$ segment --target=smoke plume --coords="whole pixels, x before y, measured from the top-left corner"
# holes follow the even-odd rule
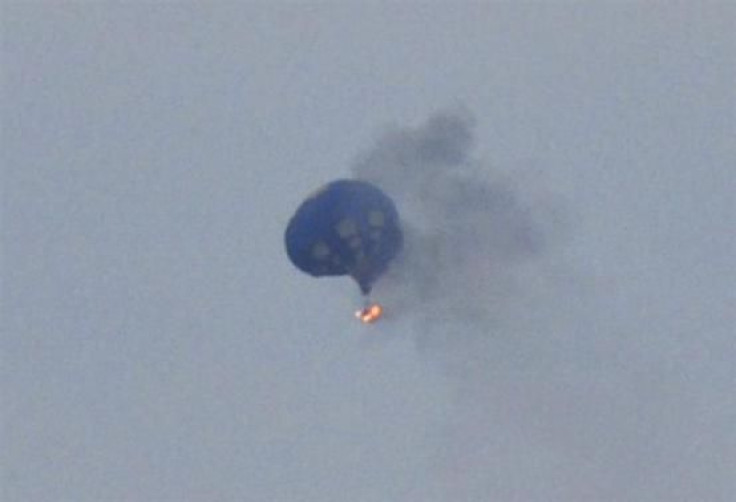
[[[401,257],[377,286],[375,294],[407,323],[424,358],[448,375],[456,411],[438,436],[436,470],[416,495],[417,500],[655,500],[716,499],[721,487],[707,481],[720,479],[715,461],[704,462],[698,438],[705,433],[697,413],[697,393],[682,378],[684,368],[661,356],[669,351],[666,341],[656,341],[611,313],[611,299],[585,290],[561,259],[565,230],[558,205],[522,177],[495,168],[473,155],[474,120],[462,110],[437,113],[419,127],[389,131],[354,164],[354,176],[376,183],[395,199],[402,217],[406,243]],[[682,395],[692,395],[686,407]]]
[[[476,331],[499,319],[499,315],[529,289],[523,276],[539,263],[558,229],[559,219],[548,217],[555,213],[545,199],[524,194],[511,174],[502,172],[473,157],[474,121],[469,113],[461,110],[438,112],[417,128],[392,130],[379,139],[376,146],[355,163],[354,176],[377,184],[390,194],[399,207],[405,234],[405,248],[388,276],[376,286],[383,298],[389,297],[392,306],[408,313],[425,325],[423,332],[436,323],[462,324]]]

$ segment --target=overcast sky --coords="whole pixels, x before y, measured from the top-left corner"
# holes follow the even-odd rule
[[[125,3],[2,3],[2,500],[10,502],[293,501],[730,501],[736,499],[736,67],[736,4],[700,2],[419,4]],[[349,279],[312,279],[291,266],[282,247],[285,225],[303,198],[326,181],[355,174],[377,181],[395,197],[409,234],[406,252],[374,294],[387,305],[387,320],[366,328],[351,316],[361,297]]]

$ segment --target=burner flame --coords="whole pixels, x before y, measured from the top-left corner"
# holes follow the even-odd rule
[[[355,317],[365,324],[370,324],[375,322],[381,317],[383,313],[383,309],[381,305],[377,303],[367,306],[362,309],[355,312]]]

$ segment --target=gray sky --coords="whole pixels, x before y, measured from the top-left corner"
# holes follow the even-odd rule
[[[736,499],[736,233],[736,141],[736,8],[734,3],[604,3],[372,4],[52,4],[2,3],[2,501],[473,501],[726,501]],[[367,328],[351,317],[360,295],[349,279],[317,280],[297,272],[283,253],[284,226],[302,198],[325,181],[358,172],[394,190],[411,236],[407,253],[376,291],[391,318]],[[434,151],[461,136],[462,161],[425,162],[416,155],[423,140]],[[445,116],[458,120],[434,136],[431,121]]]

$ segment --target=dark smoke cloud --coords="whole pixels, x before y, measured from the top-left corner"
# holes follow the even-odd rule
[[[525,177],[497,169],[473,155],[474,120],[463,110],[439,112],[417,128],[391,130],[378,139],[376,146],[355,163],[354,176],[379,184],[396,200],[403,219],[407,245],[399,260],[376,286],[375,295],[401,319],[400,330],[409,328],[424,359],[444,372],[453,391],[454,411],[437,440],[433,471],[419,488],[413,500],[613,500],[726,500],[722,461],[734,459],[728,447],[714,448],[705,456],[700,438],[712,437],[712,430],[726,430],[719,414],[703,414],[711,398],[685,377],[690,369],[680,361],[666,358],[682,349],[669,339],[659,339],[642,328],[636,314],[617,312],[614,307],[626,292],[590,290],[565,263],[565,212]]]
[[[405,249],[379,291],[418,316],[464,322],[469,319],[492,316],[494,305],[511,295],[518,286],[518,276],[527,264],[544,254],[553,228],[539,214],[538,202],[526,201],[510,175],[495,170],[473,157],[475,122],[469,113],[461,110],[438,112],[417,128],[393,130],[380,137],[375,148],[356,161],[353,175],[379,185],[395,199],[401,213],[406,236]]]

